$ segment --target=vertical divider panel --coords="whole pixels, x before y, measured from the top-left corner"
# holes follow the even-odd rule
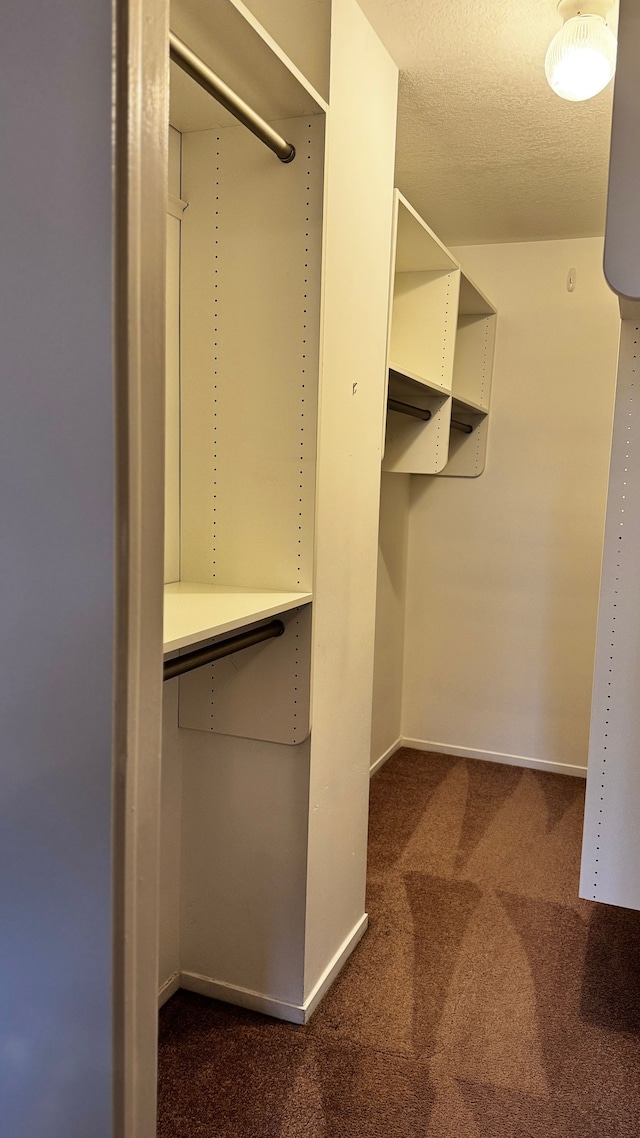
[[[466,399],[488,409],[490,400],[492,363],[495,334],[496,317],[482,314],[461,314],[458,321],[455,350],[455,363],[453,375],[453,395],[461,399]]]
[[[466,434],[452,429],[450,433],[448,459],[445,467],[438,472],[441,476],[450,477],[478,477],[484,470],[485,466],[488,435],[488,420],[487,416],[470,415],[467,411],[464,415],[464,421],[473,426],[472,434]],[[455,403],[452,417],[456,417]]]
[[[449,456],[446,466],[439,472],[442,476],[457,477],[477,477],[485,470],[489,425],[489,413],[497,317],[492,306],[463,273],[461,277],[461,284],[452,385],[453,396],[452,417],[472,427],[472,432],[468,434],[451,429],[449,443]]]
[[[380,479],[380,447],[384,407],[393,196],[393,161],[395,142],[397,69],[354,0],[332,0],[330,121],[327,135],[321,397],[320,403],[313,644],[311,757],[306,895],[305,1016],[309,1013],[364,930],[367,819],[377,560],[377,525]]]
[[[169,133],[169,194],[177,205],[177,210],[170,202],[167,214],[166,313],[166,372],[165,395],[165,477],[164,578],[166,584],[180,579],[180,270],[182,213],[181,204],[181,134],[170,126]]]
[[[622,325],[601,585],[590,740],[580,893],[581,897],[640,910],[640,828],[638,824],[638,804],[640,800],[640,698],[640,607],[638,603],[638,574],[640,558],[640,320],[623,320]]]

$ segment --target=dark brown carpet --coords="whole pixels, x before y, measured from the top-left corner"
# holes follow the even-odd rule
[[[371,927],[308,1026],[299,1028],[180,991],[161,1012],[159,1138],[638,1138],[640,1130],[640,914],[578,900],[577,892],[584,786],[578,779],[403,749],[372,779],[368,907]]]

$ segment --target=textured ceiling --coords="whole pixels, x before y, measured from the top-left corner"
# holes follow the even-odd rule
[[[604,232],[612,85],[587,103],[569,103],[557,97],[548,86],[544,73],[544,58],[549,41],[561,25],[554,0],[358,0],[361,7],[401,69],[399,103],[396,184],[444,242],[450,245],[592,236]],[[615,31],[617,18],[609,20]]]

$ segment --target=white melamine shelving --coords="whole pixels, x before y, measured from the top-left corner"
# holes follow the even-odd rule
[[[461,279],[452,386],[453,404],[452,417],[471,426],[473,430],[469,435],[452,429],[449,444],[449,454],[447,464],[440,473],[445,476],[477,477],[484,469],[486,459],[493,359],[496,325],[495,307],[463,271]]]
[[[310,602],[312,598],[312,593],[256,590],[219,585],[207,585],[185,582],[177,582],[165,586],[164,601],[164,654],[175,652],[203,641],[301,606]]]
[[[434,473],[446,463],[460,273],[457,262],[401,194],[396,190],[394,218],[394,251],[389,337],[388,398],[430,411],[431,417],[427,422],[391,409],[388,414],[383,467],[384,471]]]
[[[393,384],[400,385],[404,383],[414,385],[409,390],[417,391],[421,386],[432,392],[439,393],[450,394],[450,389],[443,384],[412,371],[407,367],[393,362],[389,362],[388,369],[389,385]]]
[[[173,465],[167,476],[167,548],[174,552],[165,576],[165,652],[172,652],[309,603],[313,557],[326,103],[239,2],[224,0],[210,9],[194,0],[174,0],[171,7],[171,29],[296,148],[296,159],[285,164],[172,62],[170,69],[172,165],[171,193],[181,199],[180,220],[173,220],[180,246],[168,262],[168,311],[180,317],[172,345],[179,341],[179,389],[167,415],[167,456]],[[281,719],[300,720],[302,712],[280,679],[286,669],[265,667],[248,690],[240,663],[227,671],[227,699],[233,702],[235,681],[246,707],[259,698],[281,706]],[[179,720],[182,727],[251,735],[240,711],[230,719],[219,706],[212,727],[208,696],[195,694],[204,681],[182,678]],[[290,672],[301,678],[310,670],[310,647],[289,622],[280,643],[266,642],[263,658],[290,657]],[[225,670],[222,664],[204,669],[207,686]]]
[[[387,472],[476,476],[484,470],[495,328],[495,308],[402,195],[396,190],[394,236],[395,257],[393,263],[388,362],[388,399],[431,413],[428,421],[388,407],[383,470]],[[468,434],[456,429],[451,424],[452,418],[473,429]]]
[[[326,0],[304,6],[289,0],[171,0],[171,29],[296,150],[295,160],[285,164],[171,63],[171,123],[182,166],[172,188],[180,243],[172,242],[170,310],[174,325],[172,360],[179,363],[179,399],[170,400],[173,466],[172,559],[167,575],[165,649],[169,655],[279,616],[285,633],[187,673],[164,684],[162,837],[164,866],[160,895],[165,917],[162,988],[189,987],[251,1007],[303,1023],[365,928],[364,902],[370,661],[375,605],[376,519],[392,210],[397,71],[354,0]],[[375,107],[376,131],[359,129]],[[437,294],[441,283],[434,278],[423,290]],[[330,131],[324,95],[331,87]],[[299,69],[314,64],[307,81]],[[282,48],[272,40],[286,30]]]
[[[461,281],[452,387],[453,396],[474,405],[488,412],[489,407],[496,318],[494,308],[481,291],[462,272]]]
[[[452,412],[467,412],[471,414],[487,415],[489,409],[487,405],[476,402],[473,400],[454,395],[452,402]]]

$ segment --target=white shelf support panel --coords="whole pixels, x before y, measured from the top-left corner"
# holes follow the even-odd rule
[[[492,374],[496,327],[495,307],[463,271],[461,278],[452,386],[453,397],[452,420],[461,421],[473,429],[467,433],[452,429],[450,436],[448,461],[440,475],[452,477],[477,477],[484,471],[486,461]]]
[[[622,321],[620,350],[601,583],[589,754],[580,893],[581,897],[640,910],[640,827],[638,823],[638,805],[640,801],[640,650],[640,607],[638,603],[638,569],[640,555],[640,319]]]

